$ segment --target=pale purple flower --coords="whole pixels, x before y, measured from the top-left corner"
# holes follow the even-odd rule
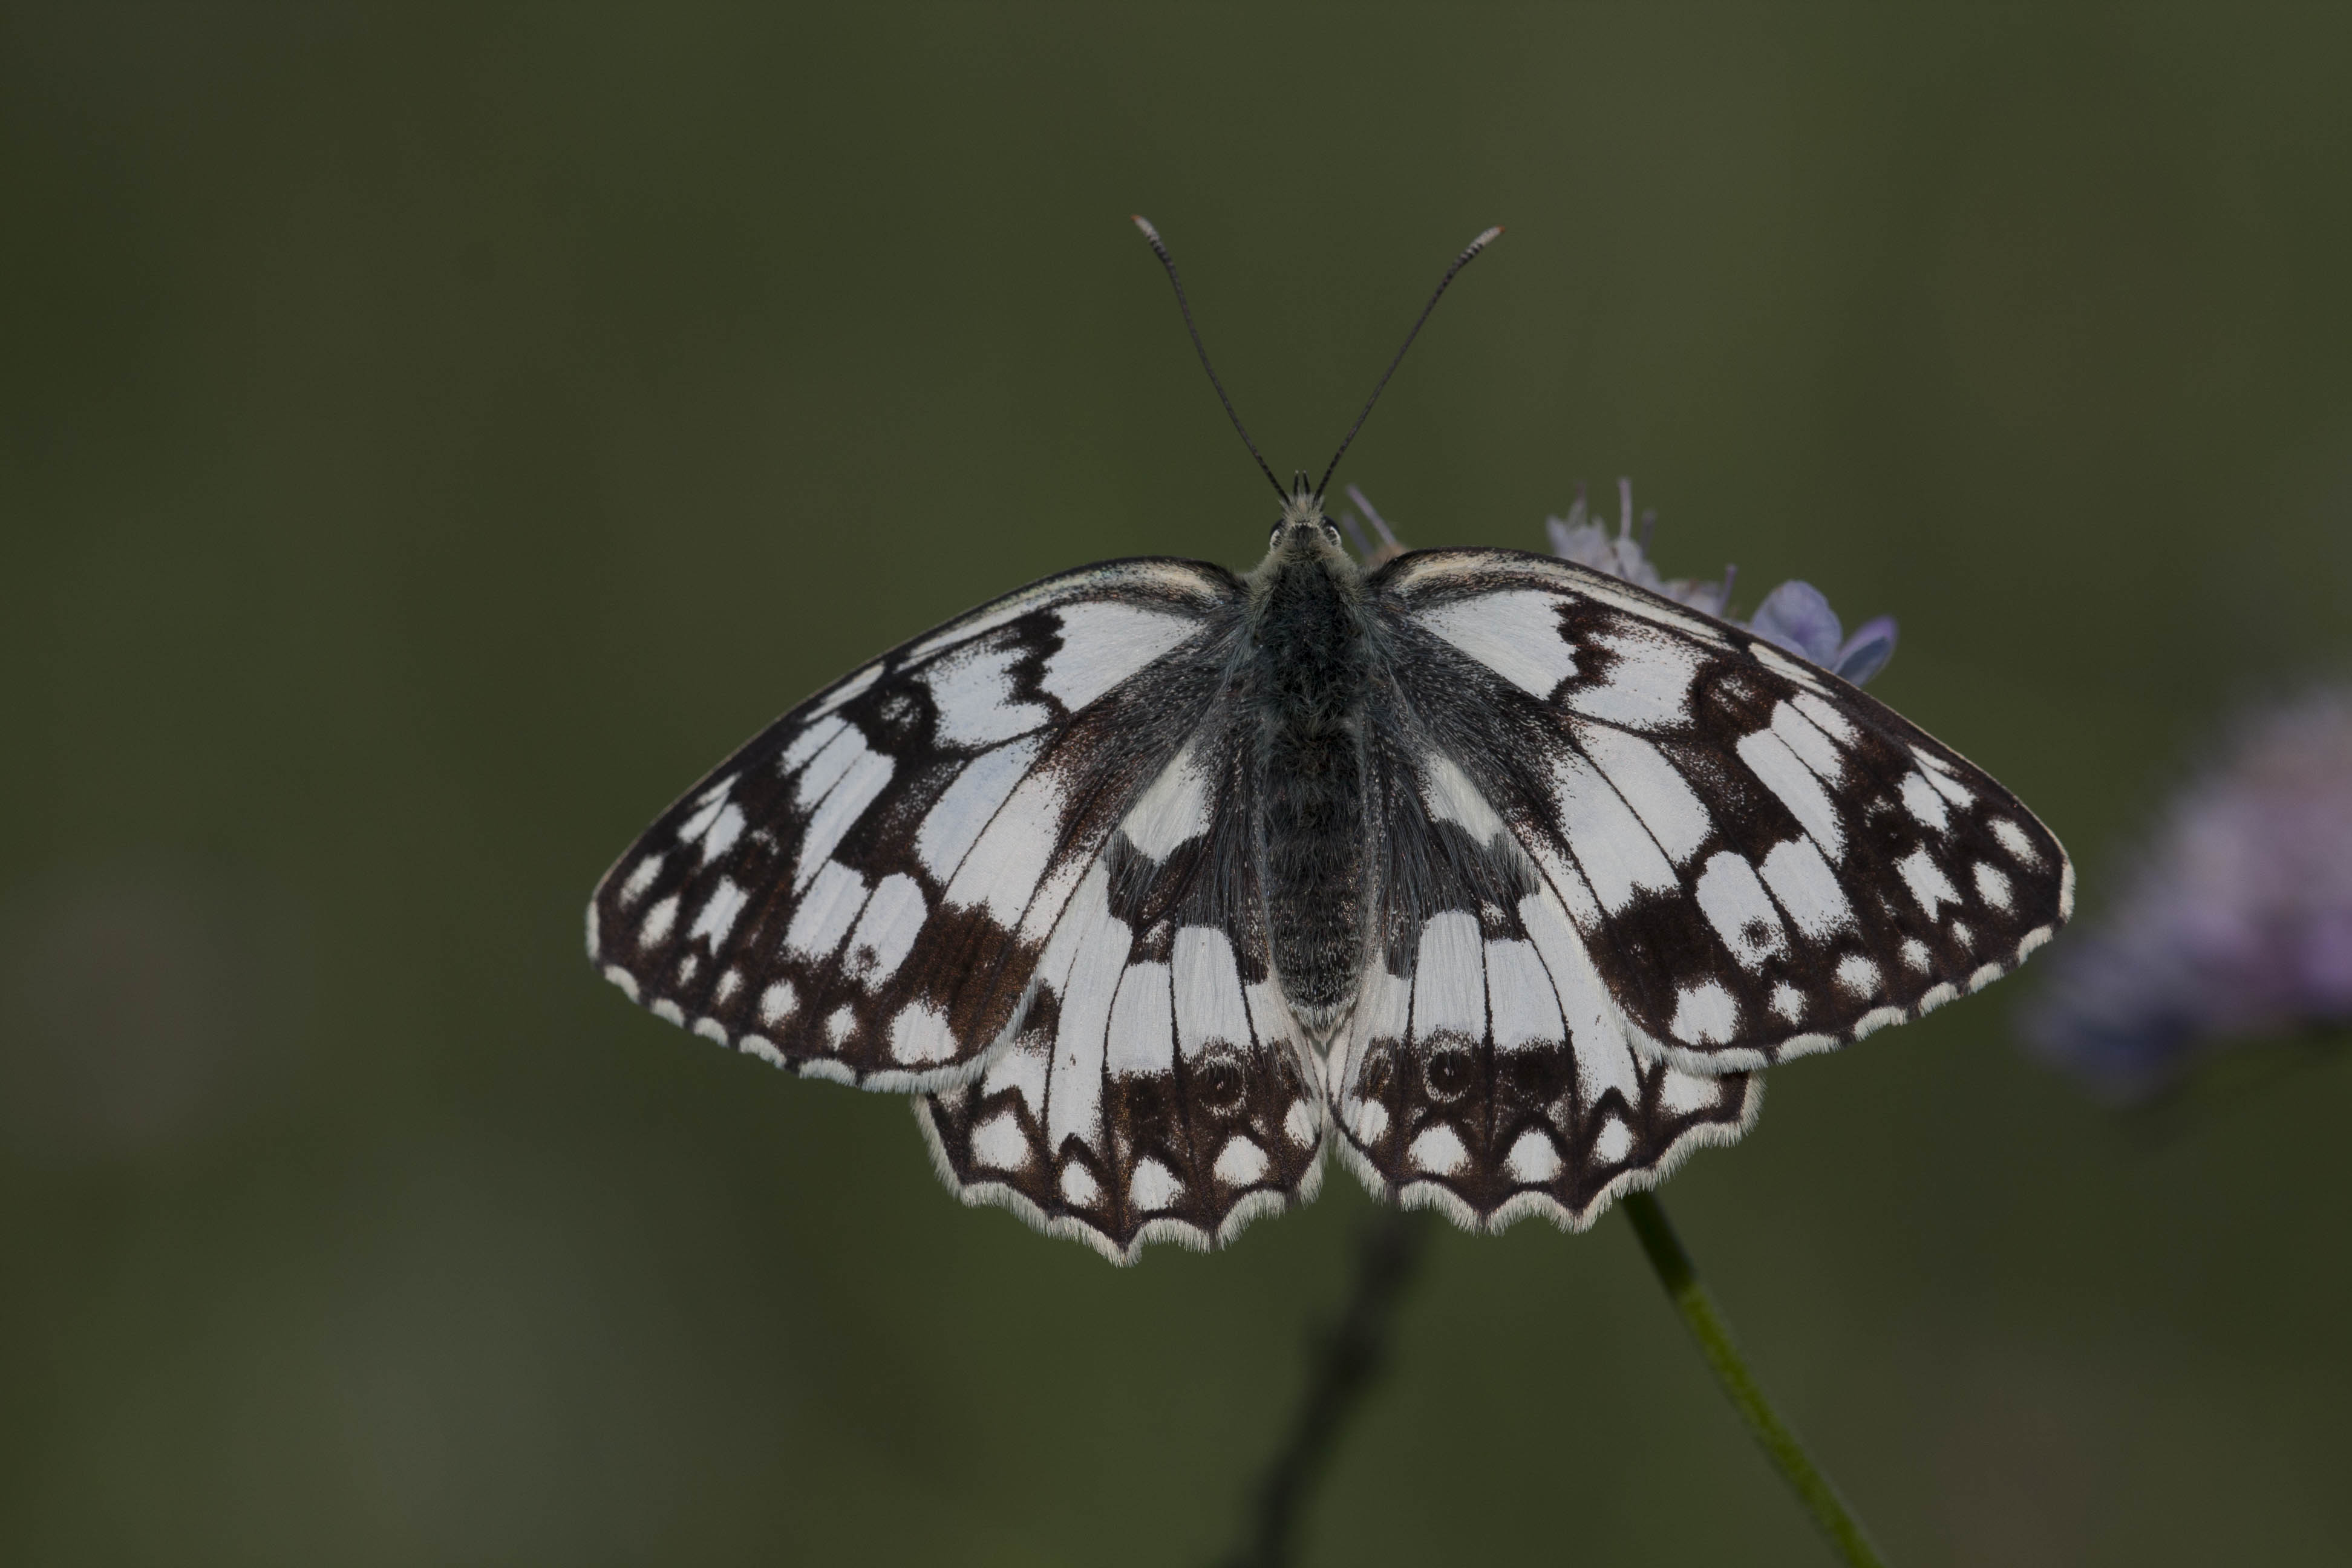
[[[1892,616],[1877,616],[1847,636],[1824,595],[1806,581],[1791,579],[1772,589],[1745,622],[1726,614],[1737,570],[1727,566],[1722,580],[1663,579],[1648,557],[1647,547],[1655,520],[1654,510],[1643,513],[1640,537],[1634,535],[1630,479],[1619,480],[1621,512],[1616,533],[1591,515],[1580,489],[1567,517],[1547,519],[1547,528],[1555,555],[1610,574],[1712,616],[1727,619],[1756,636],[1806,658],[1859,686],[1884,668],[1896,645],[1896,623]]]
[[[2172,800],[2100,928],[2078,935],[2059,952],[2044,989],[2023,1020],[2027,1038],[2039,1054],[2085,1079],[2103,1095],[2124,1100],[2146,1097],[2231,1037],[2352,1024],[2352,689],[2336,685],[2258,714],[2243,723],[2218,763]]]

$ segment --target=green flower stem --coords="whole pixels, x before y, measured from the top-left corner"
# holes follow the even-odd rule
[[[1734,1344],[1727,1329],[1654,1194],[1638,1192],[1622,1199],[1624,1209],[1653,1267],[1726,1393],[1773,1464],[1849,1564],[1858,1568],[1883,1568],[1885,1563],[1827,1477],[1819,1470],[1793,1432],[1774,1410]]]

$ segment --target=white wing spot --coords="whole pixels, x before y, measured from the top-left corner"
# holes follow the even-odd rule
[[[1858,998],[1867,998],[1878,991],[1882,979],[1880,967],[1866,956],[1857,953],[1850,953],[1839,962],[1835,973],[1836,983],[1843,989]]]
[[[1955,919],[1949,922],[1948,929],[1956,942],[1963,948],[1973,947],[1975,937],[1972,929],[1964,921]]]
[[[1212,1045],[1223,1042],[1244,1048],[1252,1043],[1247,1012],[1233,946],[1223,931],[1207,925],[1180,928],[1174,938],[1171,958],[1175,1026],[1182,1053],[1189,1061]]]
[[[1119,825],[1133,847],[1155,861],[1164,861],[1177,847],[1206,833],[1210,826],[1206,784],[1195,764],[1192,748],[1187,744],[1136,801]]]
[[[1368,1144],[1375,1142],[1388,1131],[1390,1120],[1386,1108],[1377,1100],[1366,1100],[1358,1104],[1354,1119],[1356,1135],[1360,1142]]]
[[[706,1016],[698,1018],[693,1023],[691,1033],[723,1046],[729,1043],[728,1032],[719,1021],[710,1017]]]
[[[1613,1163],[1622,1160],[1632,1148],[1633,1141],[1631,1131],[1621,1119],[1612,1115],[1594,1140],[1593,1153],[1603,1163]]]
[[[1448,1175],[1459,1171],[1468,1161],[1468,1152],[1459,1136],[1451,1126],[1440,1122],[1427,1128],[1414,1139],[1408,1151],[1408,1162],[1415,1168],[1437,1175]]]
[[[916,835],[916,849],[926,869],[942,883],[950,878],[1034,762],[1044,742],[1040,737],[1002,746],[970,761],[929,811]]]
[[[776,1068],[788,1068],[788,1063],[782,1054],[772,1042],[758,1035],[745,1035],[737,1041],[737,1048],[740,1053],[750,1055]]]
[[[1801,1021],[1804,1009],[1804,998],[1802,993],[1790,984],[1784,982],[1775,985],[1769,1004],[1775,1014],[1792,1025]]]
[[[1677,866],[1684,864],[1712,834],[1712,822],[1703,802],[1681,773],[1654,744],[1636,735],[1598,724],[1575,723],[1570,726],[1577,744],[1640,818],[1669,858]]]
[[[846,729],[846,721],[837,717],[821,719],[802,731],[780,756],[778,766],[781,773],[788,774],[805,764],[832,743]]]
[[[1268,1156],[1255,1142],[1237,1135],[1225,1143],[1213,1166],[1213,1173],[1219,1182],[1234,1186],[1246,1186],[1255,1183],[1264,1177],[1270,1166]]]
[[[708,940],[709,951],[716,953],[730,933],[733,926],[748,901],[748,893],[730,879],[721,877],[689,928],[686,940],[690,942],[700,937]]]
[[[806,888],[819,863],[825,861],[866,810],[888,784],[896,770],[891,757],[868,750],[856,731],[851,731],[842,738],[851,743],[851,753],[837,780],[806,824],[796,853],[794,888]],[[817,771],[814,763],[802,781],[803,788]],[[838,742],[824,753],[828,758],[843,749]]]
[[[725,1005],[740,990],[743,983],[740,970],[730,967],[722,973],[716,986],[713,998],[713,1005]]]
[[[1116,603],[1099,602],[1072,605],[1056,610],[1063,647],[1047,660],[1039,686],[1074,713],[1175,647],[1196,631],[1199,623],[1190,618]]]
[[[1528,941],[1497,940],[1486,942],[1485,960],[1488,1009],[1492,1016],[1491,1037],[1496,1048],[1507,1051],[1529,1045],[1554,1045],[1569,1037],[1556,994],[1537,949]]]
[[[1768,852],[1760,868],[1762,878],[1779,903],[1805,936],[1815,941],[1853,925],[1854,915],[1834,874],[1818,847],[1808,838],[1786,840]]]
[[[1553,759],[1553,784],[1562,830],[1585,878],[1602,908],[1612,915],[1623,910],[1641,889],[1669,891],[1678,887],[1674,868],[1650,834],[1616,790],[1582,757],[1563,752]]]
[[[1034,773],[1023,779],[979,837],[946,890],[945,901],[963,908],[985,908],[1002,925],[1015,927],[1028,907],[1051,858],[1064,815],[1065,805],[1058,778]]]
[[[893,1060],[908,1065],[926,1065],[953,1059],[959,1047],[945,1014],[927,1004],[915,1001],[901,1008],[893,1020],[888,1045]]]
[[[856,1023],[855,1013],[849,1005],[844,1004],[826,1017],[824,1027],[830,1044],[837,1049],[855,1033]]]
[[[2011,887],[2008,877],[1990,863],[1979,861],[1972,867],[1972,877],[1977,893],[1982,901],[2006,912],[2011,906]]]
[[[1923,848],[1915,850],[1896,862],[1895,868],[1902,878],[1914,900],[1931,921],[1936,918],[1938,908],[1944,903],[1959,904],[1962,897],[1937,863]]]
[[[1042,705],[1019,700],[1014,693],[1014,668],[1028,653],[1016,642],[996,647],[972,643],[926,668],[918,678],[931,691],[937,714],[935,738],[940,744],[957,747],[987,747],[1048,723],[1055,715]]]
[[[1779,735],[1769,730],[1753,732],[1736,743],[1735,750],[1741,760],[1771,794],[1776,796],[1832,861],[1843,855],[1843,834],[1833,805],[1818,778]]]
[[[1302,1149],[1311,1148],[1315,1143],[1318,1129],[1317,1114],[1309,1101],[1302,1098],[1292,1102],[1285,1117],[1284,1131],[1293,1143]]]
[[[2011,857],[2029,868],[2038,868],[2043,860],[2041,853],[2032,839],[2017,823],[2006,818],[1993,818],[1988,824],[1995,837]]]
[[[1644,626],[1630,626],[1605,632],[1592,638],[1595,646],[1615,655],[1603,682],[1570,690],[1564,699],[1566,707],[1590,719],[1643,729],[1666,728],[1688,722],[1690,690],[1707,655],[1685,640]]]
[[[700,956],[688,952],[680,962],[676,972],[675,987],[681,990],[691,984],[700,966]]]
[[[1096,1205],[1100,1194],[1099,1186],[1092,1173],[1081,1163],[1074,1160],[1065,1164],[1059,1181],[1059,1189],[1064,1200],[1075,1207],[1090,1207]]]
[[[1770,728],[1811,770],[1826,781],[1835,784],[1843,771],[1844,758],[1834,744],[1790,701],[1777,703],[1770,719]]]
[[[1810,692],[1803,692],[1790,700],[1798,710],[1832,739],[1843,744],[1851,744],[1857,737],[1858,731],[1848,718],[1824,699]]]
[[[1009,1105],[976,1127],[970,1142],[974,1164],[1014,1173],[1027,1166],[1031,1149],[1014,1111]]]
[[[1905,776],[1899,787],[1900,799],[1906,812],[1921,825],[1940,833],[1948,831],[1949,820],[1947,802],[1926,773],[1915,770]]]
[[[1914,1005],[1915,1014],[1923,1015],[1956,998],[1959,994],[1957,988],[1948,982],[1932,987],[1921,995]]]
[[[1137,1162],[1130,1176],[1129,1190],[1135,1208],[1142,1212],[1160,1211],[1171,1207],[1181,1197],[1182,1184],[1172,1172],[1156,1159],[1147,1157]]]
[[[1981,990],[2001,977],[2006,972],[2004,966],[1999,963],[1986,963],[1971,973],[1966,983],[1968,991],[1974,993]]]
[[[621,989],[633,1003],[638,999],[639,988],[634,976],[618,965],[605,965],[603,971],[604,978]]]
[[[676,1002],[667,998],[657,998],[651,1003],[649,1009],[655,1016],[677,1026],[683,1026],[686,1022],[682,1009]]]
[[[649,908],[639,927],[638,944],[641,949],[657,945],[667,939],[674,926],[678,909],[678,897],[673,894],[658,901]]]
[[[1662,1076],[1659,1085],[1659,1104],[1670,1114],[1682,1115],[1711,1107],[1717,1103],[1721,1090],[1719,1081],[1713,1078],[1668,1068]]]
[[[1678,994],[1675,1016],[1668,1026],[1670,1033],[1686,1044],[1718,1044],[1729,1042],[1737,1033],[1738,1008],[1736,997],[1717,981],[1708,981],[1697,985],[1684,987]]]
[[[1486,1034],[1486,992],[1482,945],[1477,917],[1457,910],[1436,915],[1424,925],[1420,936],[1412,994],[1412,1032],[1415,1039],[1425,1040],[1443,1031],[1457,1031],[1475,1040]]]
[[[1106,1050],[1108,1069],[1114,1074],[1169,1072],[1175,1059],[1170,965],[1148,961],[1127,965],[1111,1008]]]
[[[1807,690],[1819,695],[1823,690],[1814,671],[1807,666],[1783,654],[1770,645],[1757,639],[1748,645],[1748,651],[1758,663],[1773,671],[1797,682]]]
[[[1925,972],[1930,967],[1932,953],[1924,942],[1916,938],[1906,938],[1900,946],[1899,953],[1902,961],[1906,967],[1915,971]]]
[[[849,939],[846,969],[872,993],[889,982],[913,946],[928,915],[928,906],[919,884],[904,873],[893,873],[877,887]]]
[[[859,874],[830,859],[822,866],[789,924],[784,938],[785,952],[814,963],[829,959],[851,928],[867,897],[868,888]]]
[[[790,1018],[798,1008],[799,999],[795,986],[790,980],[781,980],[764,988],[758,1005],[758,1016],[763,1026],[775,1027]]]
[[[1420,616],[1421,624],[1467,656],[1538,699],[1547,699],[1558,686],[1576,673],[1574,650],[1561,635],[1559,597],[1542,591],[1517,591],[1483,595],[1442,605]]]
[[[1697,904],[1728,952],[1746,970],[1758,971],[1769,958],[1787,952],[1787,932],[1756,871],[1741,854],[1724,848],[1710,858],[1695,888]]]
[[[1512,1146],[1506,1162],[1507,1173],[1515,1183],[1522,1184],[1543,1184],[1553,1181],[1564,1168],[1564,1163],[1551,1140],[1539,1131],[1530,1128],[1522,1133]]]
[[[878,660],[849,677],[829,694],[814,710],[812,717],[822,717],[831,713],[870,689],[882,673],[883,664]]]
[[[1461,769],[1444,754],[1433,751],[1423,754],[1421,798],[1433,818],[1456,822],[1478,843],[1486,844],[1507,831],[1505,824]]]
[[[617,891],[616,904],[619,909],[626,910],[644,895],[659,875],[666,861],[666,854],[658,851],[648,855],[633,868]]]

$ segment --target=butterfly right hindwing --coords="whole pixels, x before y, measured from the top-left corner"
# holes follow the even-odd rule
[[[1443,1208],[1472,1228],[1498,1228],[1530,1212],[1583,1229],[1619,1191],[1652,1185],[1694,1148],[1738,1139],[1761,1104],[1760,1077],[1690,1074],[1660,1058],[1616,1004],[1556,893],[1464,771],[1393,694],[1374,702],[1371,729],[1373,884],[1370,940],[1360,991],[1330,1051],[1333,1115],[1348,1161],[1381,1192]]]
[[[674,1023],[797,1069],[887,1089],[921,1089],[968,1079],[1018,1016],[1050,931],[1119,816],[1199,723],[1220,685],[1238,622],[1239,584],[1227,572],[1200,563],[1147,559],[1078,570],[1002,598],[869,664],[772,724],[666,813],[607,873],[590,905],[590,957],[631,995]]]

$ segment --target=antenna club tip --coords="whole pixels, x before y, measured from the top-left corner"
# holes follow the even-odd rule
[[[1481,248],[1490,244],[1506,232],[1505,226],[1496,225],[1486,229],[1475,237],[1472,243],[1473,248]]]
[[[1139,214],[1130,214],[1130,220],[1148,238],[1157,241],[1160,237],[1155,226],[1145,217]]]

